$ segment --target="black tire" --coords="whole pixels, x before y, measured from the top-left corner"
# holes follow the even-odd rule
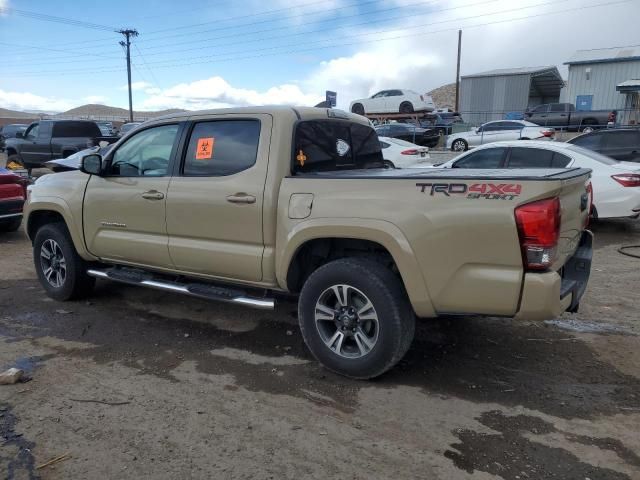
[[[359,115],[363,115],[365,114],[365,110],[363,105],[359,103],[357,103],[353,105],[351,109],[352,113],[358,114]]]
[[[590,133],[594,131],[597,127],[598,125],[597,121],[591,120],[585,120],[579,129],[581,133]]]
[[[391,161],[387,160],[383,160],[383,168],[388,169],[394,169],[396,168],[394,163]]]
[[[345,258],[330,262],[314,271],[304,284],[299,300],[298,312],[300,328],[306,344],[316,359],[326,368],[339,374],[356,379],[369,379],[383,374],[401,360],[408,350],[414,337],[415,327],[415,317],[400,279],[386,267],[372,260],[359,258]],[[344,321],[327,319],[316,322],[316,308],[328,292],[331,296],[332,286],[348,286],[347,292],[352,292],[351,299],[344,303],[353,311],[351,322],[356,322],[353,334],[349,333],[350,327],[344,328]],[[354,338],[364,329],[373,324],[373,320],[361,320],[370,309],[362,313],[363,309],[354,313],[365,302],[355,303],[360,294],[372,304],[375,318],[375,339],[367,352],[362,354],[361,343]],[[337,348],[342,352],[342,343],[345,343],[344,355],[338,353],[329,347],[326,338],[333,330],[337,336],[340,330],[346,330]],[[361,353],[356,357],[346,357],[348,347]],[[329,330],[328,333],[321,333],[325,324]],[[337,302],[331,309],[339,308]]]
[[[409,102],[404,102],[400,105],[399,109],[399,113],[403,113],[407,114],[410,113],[414,113],[414,109],[413,105]]]
[[[61,222],[43,225],[36,233],[33,248],[35,269],[41,284],[49,297],[61,301],[82,298],[90,294],[95,284],[95,279],[86,274],[87,264],[77,253],[66,226]],[[64,275],[58,278],[64,277],[58,287],[48,280],[45,271],[47,264],[42,258],[43,243],[52,241],[60,249],[53,249],[56,257],[61,254],[65,264],[64,269]],[[47,249],[53,244],[47,243]],[[57,265],[61,264],[58,259]]]
[[[522,137],[518,140],[530,140],[530,138],[526,137]]]
[[[469,150],[468,149],[468,143],[463,139],[455,139],[452,143],[451,150],[455,152],[460,152]]]
[[[5,220],[0,220],[0,232],[14,232],[18,230],[22,222],[22,216]]]

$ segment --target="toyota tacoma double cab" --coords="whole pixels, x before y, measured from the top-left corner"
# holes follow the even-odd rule
[[[280,107],[254,107],[173,114],[149,121],[115,144],[104,157],[94,153],[83,157],[81,170],[42,176],[30,189],[25,210],[26,231],[32,242],[35,267],[42,286],[50,297],[62,301],[89,295],[97,278],[270,310],[281,294],[298,295],[298,320],[303,337],[312,354],[329,369],[352,378],[372,378],[386,372],[404,356],[413,340],[415,320],[447,314],[514,317],[518,319],[546,319],[577,309],[588,279],[591,261],[591,234],[586,229],[590,203],[590,170],[576,168],[520,170],[385,169],[377,134],[364,117],[332,109]]]

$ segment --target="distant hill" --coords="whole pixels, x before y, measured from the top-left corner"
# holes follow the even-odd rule
[[[427,94],[432,97],[434,102],[438,108],[454,108],[455,104],[455,91],[456,83],[450,83],[437,88]]]
[[[121,108],[98,104],[88,104],[86,105],[80,106],[58,114],[57,116],[62,116],[66,117],[70,116],[79,117],[121,117],[124,119],[128,118],[129,114],[128,109]],[[166,109],[168,110],[154,111],[134,111],[134,117],[139,118],[150,118],[160,116],[167,114],[183,112],[187,110],[177,109]]]
[[[30,113],[0,108],[0,118],[17,119],[35,119],[39,118],[38,115]]]

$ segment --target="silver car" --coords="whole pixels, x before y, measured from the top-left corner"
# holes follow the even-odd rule
[[[479,127],[467,132],[461,132],[450,135],[447,140],[447,148],[453,151],[461,152],[480,145],[497,141],[518,140],[555,140],[555,131],[553,128],[543,127],[530,122],[517,120],[499,120],[485,123]]]

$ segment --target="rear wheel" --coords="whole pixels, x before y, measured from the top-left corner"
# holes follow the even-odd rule
[[[394,169],[396,168],[394,164],[394,163],[388,160],[384,160],[383,163],[383,168],[388,169]]]
[[[364,115],[365,113],[365,111],[363,105],[359,103],[357,103],[353,105],[351,110],[353,114],[354,113],[360,115]]]
[[[466,141],[462,139],[457,139],[452,142],[451,150],[457,152],[462,152],[467,150],[468,149],[468,145]]]
[[[586,119],[583,123],[580,131],[583,133],[590,133],[594,131],[596,126],[597,126],[597,121],[590,119]]]
[[[356,379],[366,379],[379,376],[394,366],[407,352],[414,336],[415,318],[400,279],[386,267],[372,260],[356,258],[344,258],[329,263],[314,271],[303,286],[299,301],[299,322],[304,340],[316,359],[327,368],[337,373]]]
[[[413,105],[409,102],[404,102],[400,105],[399,110],[399,112],[402,113],[413,113],[414,111],[414,109]]]
[[[86,274],[87,264],[77,253],[66,227],[63,223],[52,223],[42,227],[36,232],[33,248],[35,270],[39,279],[48,296],[57,300],[64,301],[76,298],[81,298],[91,293],[96,279]]]

